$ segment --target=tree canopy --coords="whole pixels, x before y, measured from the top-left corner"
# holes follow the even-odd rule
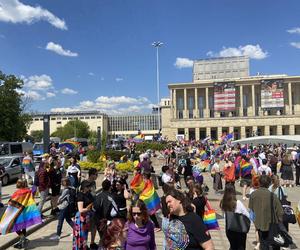
[[[87,123],[79,120],[71,120],[73,121],[69,121],[65,126],[61,127],[59,127],[56,131],[51,134],[51,136],[55,137],[59,137],[63,140],[68,139],[75,137],[80,138],[89,138],[90,132],[90,131],[89,127]]]
[[[26,134],[27,130],[30,120],[30,116],[24,113],[25,105],[22,99],[22,95],[20,91],[23,86],[23,81],[15,76],[13,75],[5,75],[0,70],[0,140],[7,141],[13,141],[22,140]]]

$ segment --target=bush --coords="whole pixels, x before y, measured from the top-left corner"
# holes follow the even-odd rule
[[[149,149],[153,150],[154,151],[159,151],[164,150],[166,149],[168,145],[166,143],[160,142],[142,142],[144,143],[140,143],[136,145],[136,150],[140,152],[144,152]]]
[[[91,150],[87,151],[87,157],[88,161],[93,163],[97,163],[100,156],[100,151],[99,151],[95,149],[93,150]]]
[[[99,171],[103,171],[105,167],[104,163],[102,162],[101,162],[96,163],[90,162],[79,161],[78,164],[80,165],[81,169],[85,170],[89,170],[91,168],[95,168]]]
[[[117,164],[116,167],[117,170],[120,171],[132,172],[134,168],[134,163],[132,161],[128,161],[126,162]]]
[[[113,150],[109,150],[104,153],[106,156],[106,158],[110,157],[111,159],[111,160],[115,161],[119,161],[122,156],[127,155],[129,158],[129,153],[127,152]]]

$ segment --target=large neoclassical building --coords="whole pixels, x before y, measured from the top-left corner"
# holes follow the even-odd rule
[[[194,81],[189,83],[173,83],[168,85],[170,93],[170,100],[162,100],[162,133],[171,139],[176,137],[179,134],[184,135],[186,139],[201,139],[209,136],[214,139],[220,138],[223,133],[234,133],[234,138],[237,139],[248,137],[255,135],[291,135],[300,134],[300,76],[274,75],[260,75],[256,76],[250,76],[219,79],[194,79]]]

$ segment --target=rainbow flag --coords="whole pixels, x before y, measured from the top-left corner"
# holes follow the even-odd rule
[[[147,180],[146,184],[145,182],[145,187],[142,193],[140,194],[139,199],[143,200],[146,205],[147,208],[150,215],[154,214],[155,212],[161,208],[160,201],[160,199],[157,193],[151,180]]]
[[[0,235],[4,235],[13,232],[20,231],[29,227],[33,225],[42,223],[41,214],[36,205],[31,191],[31,190],[27,188],[25,189],[20,189],[15,192],[12,196],[8,203],[8,206],[3,215],[0,221]]]
[[[200,153],[200,159],[202,160],[206,160],[207,158],[207,154],[205,150],[201,150]]]
[[[246,176],[251,175],[251,174],[253,167],[250,162],[248,162],[244,160],[242,160],[240,164],[241,172],[241,177],[245,177]]]
[[[133,178],[130,184],[130,188],[137,194],[140,194],[144,189],[145,185],[144,180],[142,174],[136,174]]]

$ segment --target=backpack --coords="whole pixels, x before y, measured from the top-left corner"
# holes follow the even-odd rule
[[[105,195],[101,193],[99,194],[98,194],[94,203],[94,208],[96,212],[95,214],[96,214],[99,219],[105,219],[110,220],[118,215],[118,210],[117,206],[114,201],[112,197],[108,195],[108,196]]]
[[[74,217],[78,210],[77,199],[77,192],[75,188],[70,187],[68,188],[69,190],[69,204],[68,206],[70,215],[72,216],[70,217]]]

